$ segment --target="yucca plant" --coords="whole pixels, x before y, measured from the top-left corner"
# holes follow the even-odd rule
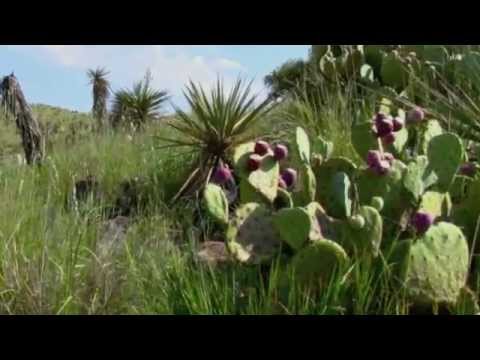
[[[100,129],[105,127],[105,122],[107,115],[107,102],[110,95],[110,85],[107,77],[109,73],[106,69],[102,68],[98,68],[94,70],[90,68],[87,72],[87,75],[92,86],[92,99],[93,97],[92,113],[97,122]]]
[[[228,152],[239,144],[247,142],[253,139],[255,135],[253,131],[255,126],[272,108],[270,98],[256,104],[257,96],[251,94],[251,81],[246,87],[241,79],[237,79],[229,94],[225,94],[223,82],[219,79],[208,97],[203,88],[190,81],[184,95],[191,109],[190,114],[176,107],[176,119],[168,123],[176,131],[178,138],[158,138],[167,143],[166,147],[184,147],[193,149],[198,155],[194,168],[184,185],[173,199],[177,199],[189,189],[197,189],[208,181],[214,168],[221,163],[228,163]]]
[[[115,126],[124,121],[128,122],[133,125],[137,130],[148,122],[158,118],[162,107],[169,98],[168,92],[164,90],[160,91],[153,88],[151,84],[151,77],[147,74],[143,80],[135,83],[132,89],[123,89],[115,92],[112,113],[112,120]]]

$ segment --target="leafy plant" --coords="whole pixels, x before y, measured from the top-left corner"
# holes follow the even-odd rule
[[[178,136],[174,138],[158,138],[167,143],[167,147],[185,147],[193,149],[198,155],[198,159],[190,176],[175,198],[179,196],[195,181],[208,182],[214,168],[224,163],[228,163],[228,155],[237,145],[248,142],[252,138],[255,125],[271,110],[270,98],[256,104],[257,96],[251,94],[251,82],[245,87],[242,80],[238,79],[228,95],[226,95],[223,82],[219,79],[208,96],[202,87],[191,82],[184,93],[186,99],[191,109],[190,114],[176,107],[176,119],[169,122],[169,126],[176,130]]]
[[[159,117],[161,108],[169,98],[167,91],[163,90],[162,91],[154,89],[151,84],[151,78],[148,73],[143,80],[134,84],[132,89],[125,89],[119,90],[114,94],[113,111],[113,121],[115,125],[125,122],[132,124],[137,129],[141,128],[147,123]]]

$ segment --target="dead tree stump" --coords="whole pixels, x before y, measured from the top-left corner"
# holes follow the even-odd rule
[[[15,76],[12,74],[4,77],[0,85],[0,93],[3,105],[5,110],[14,117],[21,136],[26,160],[29,165],[36,164],[40,164],[43,159],[44,154],[44,150],[42,134],[38,123],[34,116],[31,108],[28,104],[18,81]]]

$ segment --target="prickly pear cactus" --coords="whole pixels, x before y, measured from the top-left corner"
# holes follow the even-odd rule
[[[389,51],[386,45],[364,45],[364,49],[365,59],[366,63],[370,65],[374,72],[376,78],[380,77],[382,66],[383,59],[385,52]]]
[[[237,146],[233,152],[233,162],[235,173],[242,177],[248,176],[247,166],[247,162],[250,155],[254,152],[255,144],[254,142],[249,142]]]
[[[363,122],[353,126],[351,132],[351,142],[353,146],[358,154],[362,159],[366,158],[368,151],[372,149],[377,148],[378,143],[373,133],[372,128],[372,122],[371,121],[367,122]]]
[[[384,204],[382,211],[388,218],[398,218],[403,212],[408,205],[405,201],[405,190],[402,185],[402,181],[407,168],[405,164],[398,160],[394,160],[391,168],[386,176],[379,176],[373,173],[369,169],[365,169],[360,172],[357,178],[357,183],[360,203],[366,205],[370,205],[374,197],[382,197]]]
[[[409,255],[409,263],[406,278],[405,286],[409,296],[415,303],[427,305],[445,303],[450,304],[455,303],[466,283],[469,263],[469,252],[467,242],[461,230],[453,224],[442,222],[433,226],[421,237],[412,244]]]
[[[228,248],[232,254],[239,262],[249,264],[259,264],[270,261],[277,252],[280,246],[280,238],[274,228],[271,215],[267,208],[262,205],[254,203],[249,203],[241,206],[236,210],[234,218],[230,221],[226,235]]]
[[[275,160],[273,156],[267,155],[263,160],[261,164],[259,169],[254,171],[249,174],[247,179],[249,183],[256,191],[264,196],[269,202],[273,202],[277,195],[279,176],[279,163]]]
[[[329,240],[320,240],[312,243],[298,252],[292,260],[291,265],[294,275],[295,280],[305,286],[313,286],[325,284],[333,273],[337,270],[341,270],[342,266],[348,261],[348,256],[342,247],[338,244]]]
[[[428,148],[428,157],[430,166],[438,177],[437,185],[441,191],[448,191],[453,182],[455,175],[456,175],[464,157],[464,148],[461,140],[457,135],[450,133],[446,133],[441,135],[436,136],[430,140]]]
[[[273,216],[273,224],[277,232],[282,240],[289,245],[292,249],[297,251],[301,249],[308,240],[311,229],[311,218],[308,212],[302,208],[282,209]]]
[[[424,192],[438,181],[438,177],[429,166],[428,158],[424,156],[419,156],[409,163],[403,180],[403,184],[408,193],[414,201],[419,201]]]
[[[335,217],[342,217],[342,212],[338,213],[338,192],[335,188],[334,176],[339,173],[345,173],[351,180],[354,176],[356,171],[356,166],[349,159],[338,157],[340,158],[333,158],[325,162],[319,167],[314,170],[317,181],[317,200],[324,205],[328,213]],[[335,194],[336,190],[337,194]]]
[[[314,173],[311,167],[303,163],[300,167],[299,178],[295,187],[292,192],[292,196],[295,206],[305,206],[315,200],[316,190],[316,178]]]
[[[292,197],[289,192],[283,189],[279,188],[278,190],[277,197],[274,201],[274,206],[276,210],[279,210],[285,208],[293,208],[294,206],[293,200]]]
[[[444,132],[440,124],[437,120],[429,120],[425,125],[424,129],[422,129],[420,136],[420,148],[421,154],[426,155],[427,155],[430,141],[435,137],[443,134]]]
[[[208,183],[204,191],[204,202],[206,209],[208,213],[214,220],[220,224],[224,225],[228,225],[229,215],[228,200],[222,188],[216,184]]]
[[[346,222],[344,227],[342,227],[342,235],[339,242],[345,249],[349,253],[355,253],[359,255],[366,255],[370,254],[376,257],[378,255],[382,240],[383,226],[383,220],[379,212],[375,208],[367,206],[361,206],[358,213],[364,220],[364,225],[360,228],[353,226],[348,222]]]
[[[449,216],[451,211],[452,205],[449,193],[442,193],[434,191],[427,191],[422,195],[419,211],[425,212],[430,214],[437,218],[445,218]]]
[[[447,61],[449,57],[448,51],[447,50],[444,46],[440,45],[424,45],[423,58],[423,60],[428,61],[434,64],[435,65],[440,65],[440,66],[444,65]]]
[[[409,80],[409,72],[398,53],[396,51],[392,51],[392,52],[385,56],[383,59],[381,71],[381,78],[384,85],[391,87],[398,91],[401,91],[407,87]]]
[[[476,179],[470,183],[464,201],[452,209],[452,218],[455,223],[462,228],[469,240],[473,241],[477,224],[480,214],[480,179]],[[477,240],[477,248],[474,250],[478,250],[479,244]]]
[[[316,154],[321,155],[323,161],[325,161],[329,160],[333,153],[334,146],[333,143],[326,140],[324,138],[319,135],[311,142],[311,146],[312,154]]]
[[[297,155],[300,161],[305,164],[309,165],[310,163],[310,144],[308,136],[303,128],[297,126],[296,130],[295,143],[295,147]]]
[[[352,199],[350,199],[351,183],[347,174],[340,172],[334,175],[332,179],[331,189],[333,190],[332,197],[332,203],[331,214],[338,218],[346,218],[351,216]]]

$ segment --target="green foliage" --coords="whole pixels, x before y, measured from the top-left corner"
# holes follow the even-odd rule
[[[228,202],[225,194],[220,186],[213,184],[208,184],[204,191],[204,199],[207,212],[208,212],[213,219],[223,225],[227,225],[229,217]]]

